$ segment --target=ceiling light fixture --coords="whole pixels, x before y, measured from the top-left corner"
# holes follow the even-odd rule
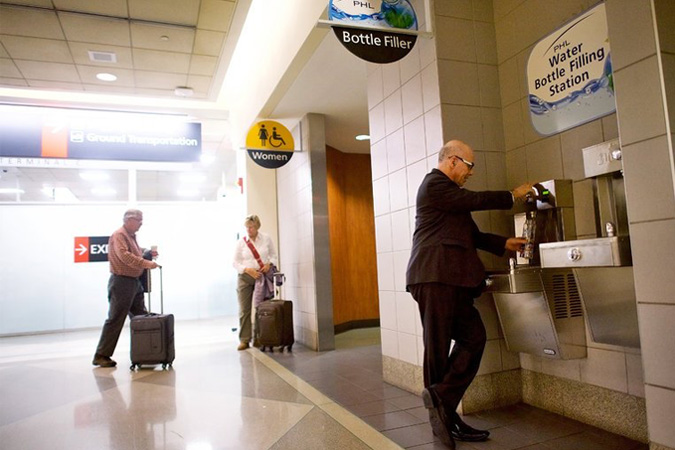
[[[0,188],[0,194],[22,194],[26,192],[22,189],[16,188]]]
[[[193,89],[189,87],[183,86],[177,86],[174,91],[175,95],[181,97],[191,97],[194,93]]]
[[[361,134],[356,136],[355,139],[359,141],[370,140],[370,136],[365,134]]]
[[[117,76],[114,75],[109,73],[97,73],[96,78],[102,81],[112,82],[117,80]]]

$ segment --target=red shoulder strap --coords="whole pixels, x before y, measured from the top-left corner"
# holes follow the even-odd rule
[[[248,247],[251,251],[254,257],[260,266],[261,270],[264,266],[264,265],[257,250],[252,242],[246,237],[244,237],[244,240]]]

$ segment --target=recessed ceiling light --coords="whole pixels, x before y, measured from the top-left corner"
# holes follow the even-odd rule
[[[175,88],[174,92],[176,96],[183,97],[191,97],[194,93],[193,89],[189,87],[183,86],[179,86]]]
[[[23,189],[13,188],[0,188],[0,194],[21,194],[25,192]]]
[[[370,136],[365,134],[361,134],[363,135],[358,135],[354,138],[359,141],[368,140],[370,139]]]
[[[161,37],[160,35],[160,40],[163,41],[169,41],[170,37],[166,35],[162,35]]]
[[[114,75],[109,73],[98,73],[96,76],[96,78],[102,81],[106,81],[110,82],[115,81],[117,80],[117,76]]]

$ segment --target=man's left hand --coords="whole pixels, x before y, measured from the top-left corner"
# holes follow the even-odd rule
[[[510,251],[519,252],[517,251],[522,251],[524,246],[527,242],[527,239],[520,237],[511,237],[513,238],[508,238],[505,245],[505,249]]]

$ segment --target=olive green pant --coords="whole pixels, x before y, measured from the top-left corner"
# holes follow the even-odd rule
[[[252,328],[252,313],[254,314],[252,303],[255,280],[256,279],[245,273],[238,275],[237,291],[239,307],[239,336],[240,342],[250,342],[253,336],[252,332],[257,330],[257,320]]]

